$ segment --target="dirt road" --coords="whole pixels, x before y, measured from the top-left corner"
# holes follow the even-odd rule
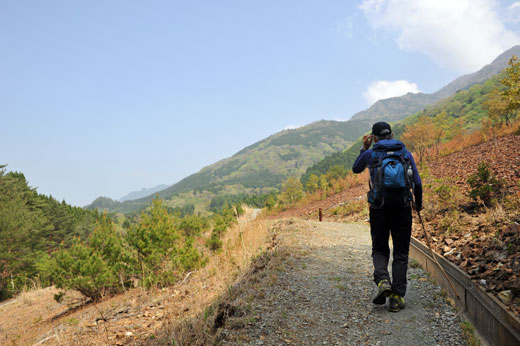
[[[240,287],[241,295],[235,297],[229,304],[237,306],[237,310],[248,311],[246,316],[229,317],[222,332],[225,343],[255,345],[453,345],[466,345],[460,325],[462,319],[446,302],[439,287],[431,282],[420,268],[411,268],[409,272],[409,283],[406,298],[407,308],[397,313],[390,313],[386,307],[373,305],[371,300],[375,291],[372,275],[370,236],[368,226],[361,224],[321,223],[294,219],[280,221],[274,226],[278,233],[278,250],[262,272],[256,274],[259,279],[249,278],[249,289]]]

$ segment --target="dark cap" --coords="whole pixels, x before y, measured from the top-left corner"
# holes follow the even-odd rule
[[[384,122],[378,122],[374,124],[372,128],[372,134],[377,136],[380,137],[382,137],[391,134],[391,127],[388,123]]]

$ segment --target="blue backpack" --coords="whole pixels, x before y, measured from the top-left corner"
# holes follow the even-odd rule
[[[372,163],[370,169],[370,190],[368,194],[368,201],[375,207],[400,207],[409,205],[412,200],[413,196],[412,192],[413,188],[413,172],[407,150],[401,142],[393,141],[389,143],[380,142],[375,145],[372,152]]]

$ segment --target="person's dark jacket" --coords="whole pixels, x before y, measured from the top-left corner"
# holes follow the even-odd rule
[[[410,160],[413,173],[413,181],[415,186],[414,191],[415,203],[418,210],[422,210],[422,182],[419,174],[412,154],[408,150],[407,155]],[[372,163],[372,149],[364,150],[362,148],[360,154],[353,165],[352,169],[354,173],[361,173],[367,166],[371,169]],[[401,149],[405,147],[403,143],[397,140],[393,139],[384,139],[386,140],[381,140],[374,144],[373,148],[384,147],[396,151]],[[372,182],[374,177],[370,176]]]

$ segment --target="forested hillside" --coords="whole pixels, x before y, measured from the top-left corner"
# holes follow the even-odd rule
[[[160,198],[153,200],[146,211],[128,216],[101,214],[96,210],[87,210],[60,202],[49,196],[42,195],[29,186],[23,174],[18,172],[7,172],[4,164],[0,169],[0,302],[24,290],[53,285],[59,288],[77,290],[87,299],[96,300],[105,295],[123,291],[137,282],[144,287],[168,286],[188,270],[205,265],[204,254],[218,251],[222,246],[222,236],[244,211],[239,203],[265,203],[265,199],[259,202],[245,195],[233,205],[224,200],[220,205],[213,206],[216,212],[207,217],[194,216],[195,207],[191,204],[181,208],[168,208]],[[109,198],[99,201],[111,203]]]
[[[56,249],[61,245],[66,246],[70,245],[74,237],[83,238],[90,233],[99,217],[98,212],[70,206],[64,202],[59,202],[52,197],[39,194],[35,189],[30,187],[24,175],[18,172],[6,172],[5,165],[0,167],[0,301],[18,292],[25,286],[31,286],[38,270],[36,264],[43,255]]]

